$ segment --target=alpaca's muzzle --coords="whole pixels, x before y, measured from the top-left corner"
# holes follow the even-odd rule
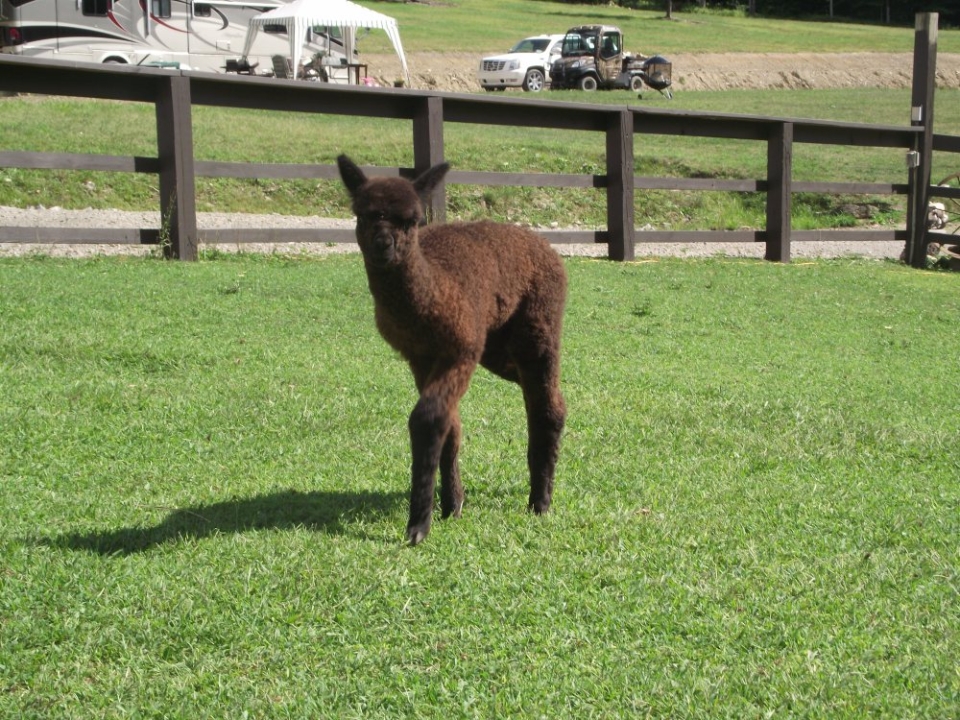
[[[384,265],[393,262],[396,256],[396,240],[392,232],[386,229],[377,232],[373,238],[372,247],[374,258],[378,264]]]

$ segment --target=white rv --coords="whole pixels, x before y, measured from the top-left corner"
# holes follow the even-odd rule
[[[0,0],[0,52],[42,58],[99,63],[123,63],[135,65],[155,65],[218,72],[252,69],[255,74],[273,71],[273,55],[289,56],[290,43],[284,25],[261,27],[255,49],[257,54],[247,58],[248,64],[238,63],[243,49],[250,18],[284,4],[275,0],[252,2],[225,0]],[[346,64],[340,28],[315,27],[307,31],[309,43],[304,49],[306,57],[322,51],[328,65]]]

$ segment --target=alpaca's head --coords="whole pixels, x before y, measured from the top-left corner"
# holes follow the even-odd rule
[[[418,236],[418,226],[423,218],[423,204],[443,178],[449,169],[449,164],[443,163],[430,168],[412,182],[403,178],[368,178],[358,166],[345,155],[340,155],[337,160],[341,177],[352,198],[352,207],[357,219],[356,236],[362,252],[367,262],[377,267],[386,267],[402,263],[416,244]]]

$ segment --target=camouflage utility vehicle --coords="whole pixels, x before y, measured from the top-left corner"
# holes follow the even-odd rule
[[[574,27],[567,31],[563,41],[560,58],[552,64],[550,74],[552,88],[589,90],[617,87],[639,91],[642,87],[641,64],[631,54],[623,52],[623,36],[619,27],[592,25]]]

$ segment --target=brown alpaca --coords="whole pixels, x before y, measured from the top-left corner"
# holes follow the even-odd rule
[[[521,386],[528,420],[529,507],[538,514],[546,512],[551,504],[555,469],[566,410],[559,386],[561,329],[567,281],[562,262],[545,239],[524,228],[487,222],[445,224],[419,228],[423,216],[422,201],[430,196],[450,168],[446,163],[432,167],[412,182],[399,178],[369,178],[344,154],[338,158],[339,173],[351,196],[357,220],[356,236],[363,255],[379,333],[409,362],[420,397],[409,418],[412,455],[411,500],[407,536],[413,546],[425,538],[431,526],[436,470],[441,470],[441,516],[460,516],[464,496],[457,463],[462,430],[458,407],[478,364]]]

